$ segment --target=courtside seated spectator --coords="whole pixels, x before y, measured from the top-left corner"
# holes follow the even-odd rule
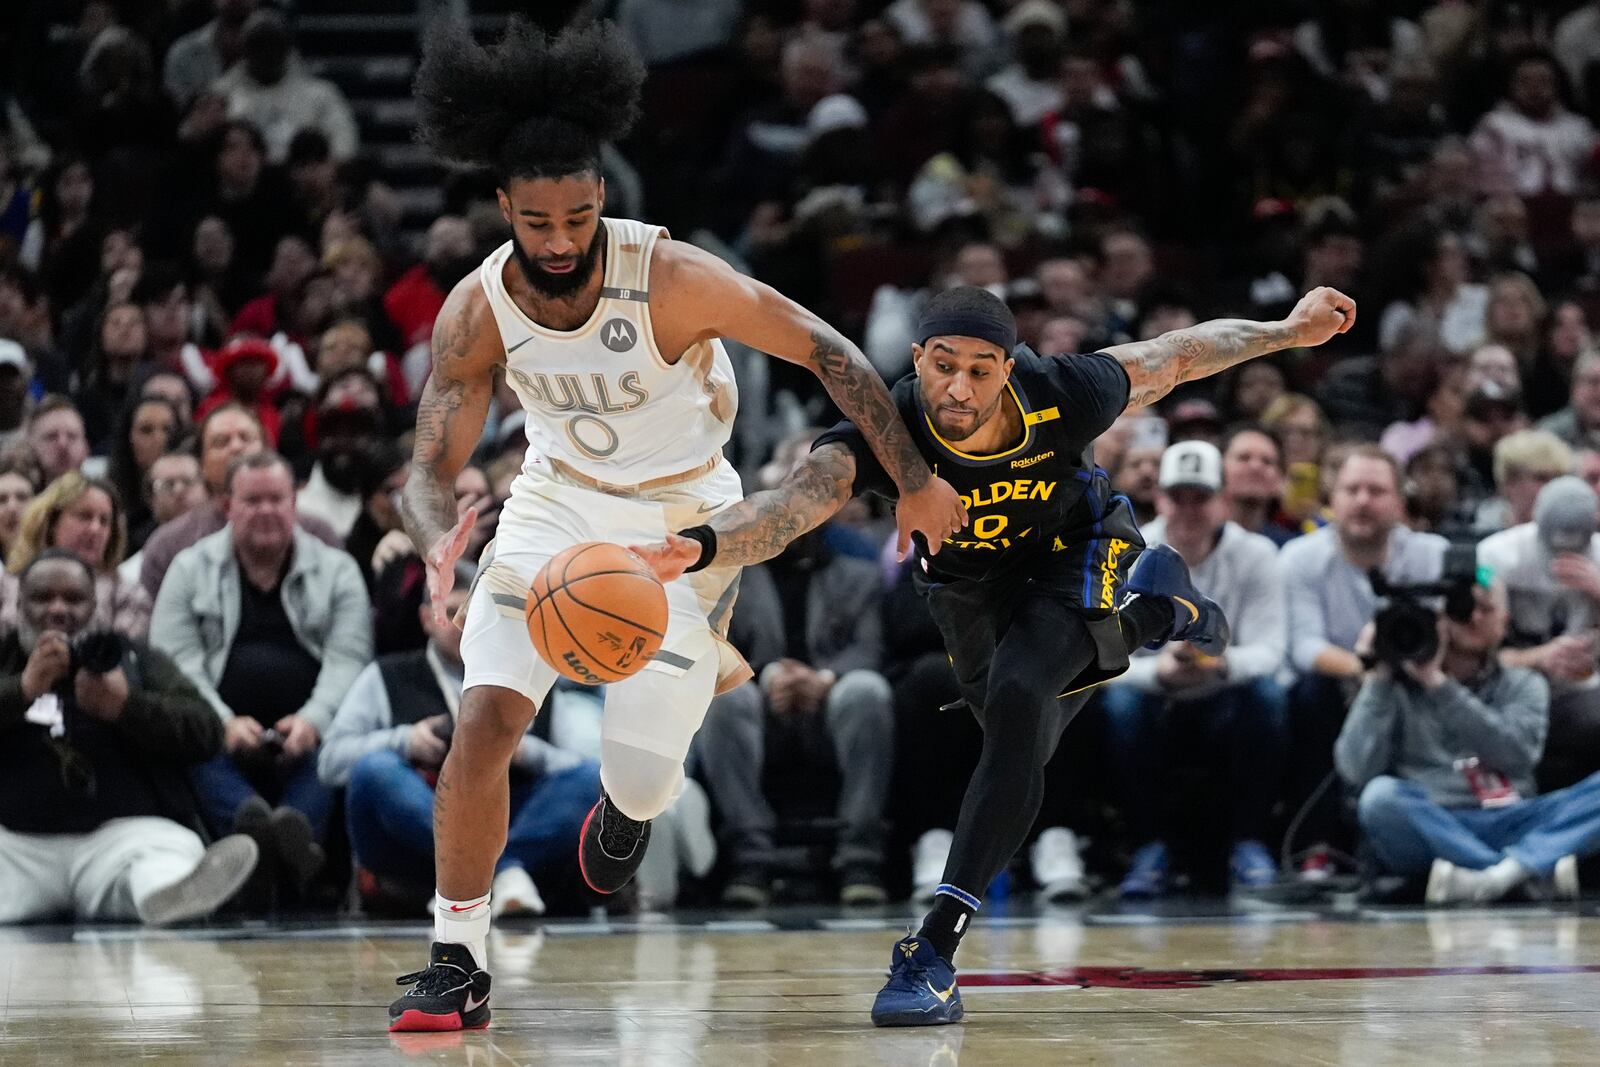
[[[1498,584],[1474,589],[1474,610],[1468,622],[1444,621],[1437,654],[1425,663],[1396,667],[1379,661],[1368,669],[1335,748],[1340,775],[1359,791],[1360,825],[1384,870],[1400,875],[1427,876],[1426,899],[1431,904],[1495,901],[1530,882],[1544,895],[1572,899],[1578,895],[1577,859],[1600,850],[1600,771],[1569,788],[1538,796],[1533,774],[1546,740],[1549,692],[1544,679],[1531,670],[1500,665],[1496,657],[1508,621],[1504,588]],[[1363,652],[1373,647],[1370,627],[1361,640]]]
[[[196,769],[195,780],[208,825],[218,834],[234,829],[267,839],[281,868],[280,888],[301,892],[324,860],[321,847],[332,799],[316,774],[316,749],[347,689],[371,657],[371,630],[366,593],[353,559],[296,528],[293,480],[287,462],[275,453],[259,451],[235,459],[227,478],[229,525],[178,555],[156,600],[155,642],[187,672],[224,722],[224,752]]]
[[[0,641],[0,924],[67,917],[83,920],[133,920],[161,926],[207,916],[239,891],[257,863],[258,847],[249,837],[231,835],[206,848],[186,771],[219,750],[223,733],[214,712],[169,658],[138,641],[111,638],[96,626],[95,573],[77,556],[63,549],[46,549],[21,572],[21,627]]]
[[[448,750],[462,691],[461,632],[451,623],[435,625],[430,602],[420,608],[421,624],[430,636],[427,648],[382,657],[364,668],[347,693],[324,740],[318,760],[319,775],[329,788],[346,788],[346,817],[362,895],[371,897],[385,880],[432,889],[434,874],[433,828],[434,782]],[[600,790],[598,762],[585,760],[529,733],[524,735],[512,760],[509,836],[492,884],[493,915],[545,913],[547,893],[558,910],[583,909],[588,898],[579,891],[573,844]],[[446,607],[450,618],[466,603],[476,570],[471,564],[460,564]]]
[[[89,478],[74,471],[59,477],[31,501],[23,513],[7,564],[8,574],[0,578],[0,633],[17,628],[19,613],[19,589],[17,575],[47,548],[67,549],[90,566],[96,577],[96,624],[142,641],[149,632],[152,602],[142,587],[119,576],[117,568],[123,559],[126,543],[126,521],[116,489],[105,479]]]

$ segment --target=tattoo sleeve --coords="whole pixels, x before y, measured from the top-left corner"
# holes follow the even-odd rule
[[[732,564],[747,565],[763,562],[780,554],[787,545],[837,512],[852,497],[856,463],[848,448],[831,443],[816,450],[777,488],[759,492],[716,514],[709,524],[717,534],[716,565]]]
[[[827,327],[819,327],[811,331],[813,348],[805,362],[821,380],[827,392],[847,418],[859,428],[886,471],[895,482],[902,495],[917,491],[931,479],[931,471],[914,442],[879,375],[861,353],[838,333]]]
[[[1295,341],[1295,332],[1285,322],[1260,322],[1237,319],[1218,319],[1164,334],[1151,340],[1116,346],[1105,350],[1119,360],[1130,378],[1129,409],[1146,406],[1162,398],[1180,383],[1211,376],[1247,360],[1292,346]]]
[[[480,436],[490,394],[487,375],[469,366],[469,354],[473,344],[473,332],[464,315],[446,313],[438,322],[433,340],[433,370],[424,387],[418,406],[411,473],[402,492],[401,511],[404,525],[419,553],[425,555],[439,539],[457,523],[454,482]]]

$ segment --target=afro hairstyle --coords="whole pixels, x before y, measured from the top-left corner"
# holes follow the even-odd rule
[[[429,28],[415,85],[420,140],[446,161],[492,170],[502,184],[518,178],[560,177],[599,169],[600,145],[625,135],[637,118],[645,68],[618,27],[601,22],[569,27],[552,36],[520,17],[514,17],[497,43],[479,44],[463,21],[442,19]]]

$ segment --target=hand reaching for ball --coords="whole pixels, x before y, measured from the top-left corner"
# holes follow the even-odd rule
[[[628,549],[646,562],[659,581],[665,584],[682,576],[686,570],[700,560],[703,548],[698,541],[669,532],[665,541],[644,545],[630,545]]]

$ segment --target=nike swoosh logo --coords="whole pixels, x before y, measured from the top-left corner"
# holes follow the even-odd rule
[[[487,994],[475,1001],[469,993],[465,1003],[463,1014],[471,1013],[479,1008],[489,999]]]
[[[707,514],[720,509],[724,506],[722,502],[707,504],[702,503],[697,510],[697,514]]]
[[[1200,614],[1196,606],[1189,601],[1183,598],[1174,596],[1172,599],[1181,604],[1191,613],[1192,617],[1191,622],[1198,620]]]
[[[522,347],[534,339],[534,335],[531,335],[511,346],[506,349],[507,354],[514,353],[518,348]]]
[[[452,912],[464,912],[481,905],[484,902],[474,902],[464,906],[452,904],[449,909]]]
[[[952,981],[951,985],[947,989],[942,992],[932,986],[931,982],[926,983],[929,990],[942,1004],[947,1002],[954,993],[956,989],[956,982]]]

